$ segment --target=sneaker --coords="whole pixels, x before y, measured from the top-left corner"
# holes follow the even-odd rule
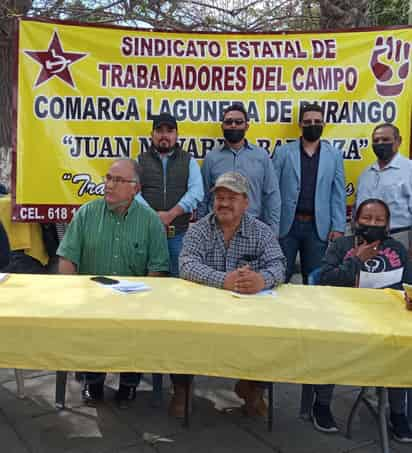
[[[104,385],[102,384],[88,384],[86,383],[83,388],[81,394],[82,399],[86,404],[93,405],[103,400],[104,396]]]
[[[136,386],[128,386],[121,384],[120,383],[118,391],[116,395],[116,399],[120,408],[125,409],[129,407],[129,403],[135,400],[136,398]]]
[[[398,414],[391,412],[390,417],[390,421],[391,423],[393,436],[395,440],[401,443],[412,443],[412,432],[409,425],[406,415],[402,414]]]
[[[337,432],[338,430],[337,426],[330,409],[329,405],[323,405],[315,403],[312,410],[312,418],[315,429],[322,432],[329,433]]]

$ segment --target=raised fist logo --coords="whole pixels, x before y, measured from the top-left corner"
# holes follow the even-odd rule
[[[371,56],[370,65],[373,73],[376,79],[376,89],[379,95],[384,96],[397,96],[402,92],[404,84],[409,72],[410,66],[410,43],[402,40],[388,37],[385,42],[383,37],[379,36],[376,40],[374,49]]]

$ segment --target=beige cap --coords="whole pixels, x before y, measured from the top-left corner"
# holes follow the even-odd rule
[[[247,178],[239,173],[235,172],[226,172],[218,177],[216,181],[215,186],[210,190],[214,191],[218,188],[222,187],[230,190],[237,193],[242,194],[248,194],[249,184]]]

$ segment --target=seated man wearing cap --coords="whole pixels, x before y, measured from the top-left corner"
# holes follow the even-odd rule
[[[214,188],[214,201],[213,212],[204,217],[190,228],[186,234],[179,260],[180,276],[185,279],[206,285],[247,294],[252,294],[281,284],[285,278],[286,262],[274,233],[271,228],[246,212],[248,205],[248,180],[239,173],[227,172],[217,178]],[[267,407],[263,400],[264,384],[258,382],[241,380],[236,384],[235,391],[245,402],[244,410],[247,415],[266,415]],[[184,411],[185,393],[188,376],[172,376],[175,393],[172,402],[176,413],[182,415]]]

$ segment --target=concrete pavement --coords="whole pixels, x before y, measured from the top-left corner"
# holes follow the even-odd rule
[[[84,406],[80,399],[81,386],[70,372],[67,389],[67,409],[59,411],[54,408],[55,374],[51,371],[25,371],[26,398],[21,400],[16,397],[16,385],[13,370],[0,370],[0,452],[15,453],[170,453],[224,453],[228,452],[279,453],[380,453],[379,436],[374,420],[366,409],[362,406],[354,422],[353,439],[349,440],[344,437],[345,423],[358,389],[350,387],[337,387],[333,408],[341,433],[328,435],[314,431],[311,422],[299,419],[300,386],[292,384],[275,384],[275,405],[273,433],[268,433],[264,421],[245,418],[239,409],[242,402],[233,392],[234,380],[208,377],[196,377],[194,411],[189,429],[185,429],[180,422],[169,417],[167,411],[170,383],[165,377],[163,406],[157,409],[150,407],[151,385],[151,375],[144,375],[136,401],[129,409],[119,410],[113,400],[118,377],[109,374],[106,381],[105,402],[94,408]],[[392,453],[412,452],[412,446],[401,445],[391,441]]]

